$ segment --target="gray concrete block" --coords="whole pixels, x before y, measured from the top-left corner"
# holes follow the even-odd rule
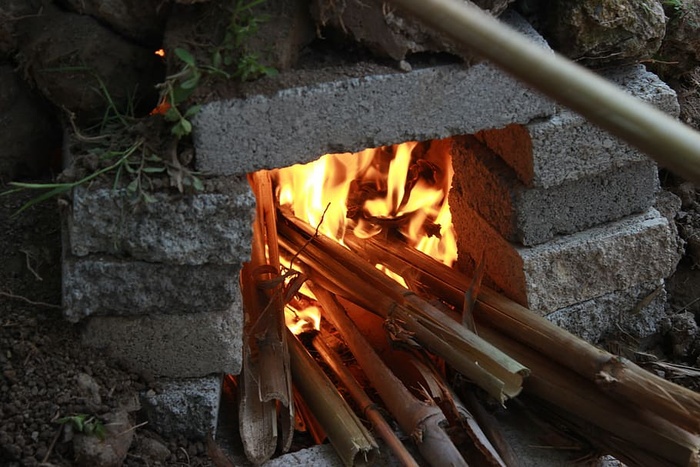
[[[646,156],[610,134],[588,122],[582,117],[566,109],[562,109],[549,119],[537,120],[525,125],[511,125],[499,130],[487,130],[475,135],[504,159],[516,172],[525,185],[545,188],[623,166],[629,163],[645,160]],[[613,70],[604,76],[623,87],[631,94],[652,104],[670,115],[677,117],[680,110],[675,92],[656,76],[640,65]]]
[[[152,262],[165,262],[182,264],[225,263],[238,263],[249,259],[255,204],[255,199],[245,179],[228,180],[222,192],[198,193],[187,195],[164,193],[154,193],[155,202],[133,205],[131,196],[124,190],[114,190],[107,188],[92,188],[80,186],[73,189],[72,206],[66,220],[70,251],[77,256],[84,256],[91,253],[107,253]]]
[[[207,312],[185,315],[152,315],[137,317],[92,317],[88,319],[82,333],[82,341],[85,345],[103,349],[114,358],[120,360],[132,371],[145,373],[157,377],[180,378],[200,377],[216,373],[239,374],[241,368],[243,323],[242,310],[236,306],[228,310],[217,312]]]
[[[644,211],[653,205],[659,184],[657,170],[653,161],[646,159],[548,188],[526,187],[517,177],[514,171],[494,153],[472,137],[454,138],[452,149],[454,173],[450,202],[457,198],[463,198],[462,202],[468,203],[507,240],[529,246],[545,242],[560,234],[569,234],[635,213]]]
[[[678,247],[679,240],[670,227],[669,222],[654,209],[581,232],[557,238],[547,243],[531,247],[518,247],[506,241],[465,202],[451,202],[453,221],[458,232],[459,268],[469,272],[483,254],[485,259],[486,281],[512,299],[543,315],[568,306],[620,290],[625,290],[640,284],[657,281],[670,275],[680,258]]]
[[[608,334],[617,334],[623,332],[636,339],[643,339],[656,333],[659,328],[659,322],[666,317],[665,307],[666,301],[666,293],[663,282],[659,283],[651,283],[638,285],[622,291],[617,291],[561,309],[547,315],[546,318],[575,335],[594,344],[598,342]]]
[[[62,281],[64,316],[74,322],[91,315],[142,315],[150,313],[173,314],[194,314],[227,310],[233,306],[240,307],[240,289],[238,281],[240,265],[200,265],[196,266],[153,263],[96,255],[81,258],[64,256]]]
[[[170,380],[158,381],[156,390],[150,389],[142,393],[140,398],[142,407],[149,423],[148,427],[168,438],[183,436],[191,440],[206,438],[210,434],[215,435],[216,431],[221,395],[222,375],[213,375],[200,378]]]
[[[441,138],[455,134],[470,134],[486,128],[500,128],[512,123],[525,123],[533,119],[552,115],[556,109],[553,103],[490,65],[481,63],[473,66],[449,65],[418,69],[405,73],[382,74],[334,81],[282,90],[272,95],[257,95],[248,98],[214,102],[204,105],[193,121],[193,136],[197,157],[197,169],[217,174],[236,174],[309,162],[326,153],[357,152],[366,148],[417,140]],[[521,18],[513,16],[511,21],[543,45],[542,39]]]

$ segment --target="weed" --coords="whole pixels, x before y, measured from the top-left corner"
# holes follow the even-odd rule
[[[96,418],[96,417],[85,414],[77,414],[60,418],[56,422],[65,426],[70,426],[70,428],[78,432],[88,435],[93,435],[97,437],[101,440],[105,440],[106,432],[103,422]]]

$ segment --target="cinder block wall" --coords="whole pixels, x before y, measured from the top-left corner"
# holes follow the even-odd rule
[[[181,388],[175,399],[147,393],[143,401],[166,431],[186,412],[201,414],[192,433],[204,436],[208,428],[215,427],[219,374],[240,372],[243,322],[238,276],[241,264],[249,258],[254,199],[244,176],[248,172],[312,161],[326,152],[355,152],[368,147],[462,135],[452,140],[455,177],[450,200],[459,237],[460,267],[469,270],[484,251],[489,282],[520,302],[594,342],[619,323],[638,337],[651,332],[664,307],[663,278],[671,274],[678,259],[678,241],[669,221],[652,208],[659,185],[655,166],[642,155],[485,63],[469,67],[448,65],[312,84],[243,99],[205,104],[193,124],[197,169],[212,175],[204,193],[185,195],[155,194],[155,201],[133,209],[125,192],[108,188],[77,188],[64,218],[64,302],[67,319],[84,322],[83,342],[107,350],[135,370],[172,382],[162,387]],[[679,109],[673,91],[640,67],[632,67],[610,77],[627,89],[674,115]],[[521,18],[510,14],[504,19],[547,46]],[[170,410],[165,400],[178,400]]]

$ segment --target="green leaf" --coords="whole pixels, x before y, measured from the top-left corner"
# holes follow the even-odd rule
[[[61,185],[32,199],[20,207],[13,215],[14,216],[18,215],[27,209],[36,204],[44,201],[65,192],[69,191],[72,187],[72,185]]]
[[[142,194],[142,196],[145,202],[151,204],[157,202],[157,200],[155,197],[148,193],[144,191]]]
[[[196,67],[196,62],[194,56],[188,51],[184,49],[180,48],[176,48],[175,51],[174,51],[178,58],[180,58],[183,62],[192,67]]]
[[[220,68],[220,67],[222,63],[222,56],[220,50],[218,50],[213,54],[212,61],[212,66],[215,68]]]
[[[204,191],[204,185],[202,181],[202,180],[195,176],[192,176],[192,185],[196,191]]]
[[[192,93],[194,89],[187,89],[180,87],[182,86],[178,86],[173,89],[171,105],[178,105],[186,100]]]
[[[178,110],[174,107],[171,107],[165,112],[164,117],[166,121],[170,121],[172,122],[177,121],[181,118]]]
[[[192,126],[189,120],[183,118],[180,122],[185,132],[185,134],[187,134],[191,133],[192,129]]]
[[[186,118],[191,117],[197,114],[200,110],[202,106],[203,105],[193,105],[185,112],[184,117]]]
[[[140,179],[136,178],[130,182],[126,188],[128,192],[132,193],[136,193],[138,189],[139,185],[139,180]]]
[[[200,73],[195,73],[193,77],[185,81],[180,84],[180,88],[188,90],[193,89],[198,85],[201,75]]]
[[[144,173],[161,173],[166,171],[166,167],[144,167],[144,168],[140,170]]]

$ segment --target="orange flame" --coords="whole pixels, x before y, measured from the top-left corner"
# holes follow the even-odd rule
[[[159,56],[161,57],[165,57],[166,54],[164,48],[163,50],[162,48],[155,51],[154,54]]]
[[[408,142],[397,145],[364,150],[358,153],[328,154],[311,163],[275,170],[279,203],[290,206],[296,216],[316,228],[323,219],[318,231],[342,243],[346,228],[351,228],[356,236],[366,239],[388,228],[395,228],[403,234],[409,244],[449,266],[457,259],[456,242],[447,198],[453,173],[447,140],[436,140],[429,143]]]
[[[307,331],[320,329],[321,313],[320,309],[314,306],[310,306],[302,310],[297,310],[289,306],[285,308],[285,317],[286,325],[293,334],[299,334]]]

